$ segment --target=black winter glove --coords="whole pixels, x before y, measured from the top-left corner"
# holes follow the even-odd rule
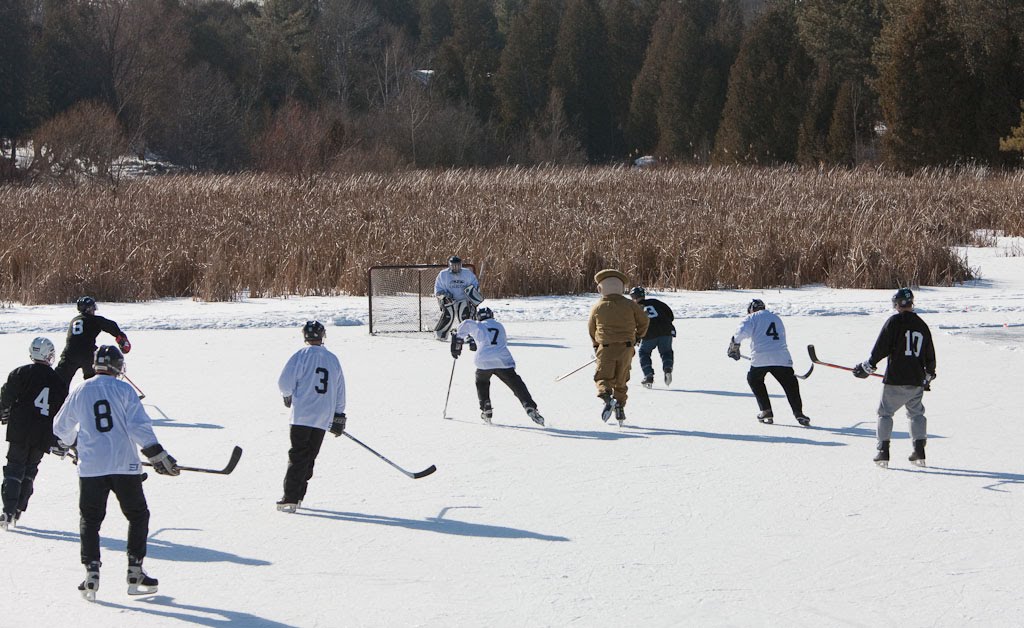
[[[474,339],[471,336],[467,338],[467,342],[470,351],[477,351],[477,345]]]
[[[0,412],[0,425],[6,425],[9,421],[11,410],[10,408],[3,408]]]
[[[346,425],[347,418],[345,413],[335,413],[332,424],[329,431],[337,437],[343,433]]]
[[[462,349],[464,341],[460,338],[453,331],[451,338],[451,354],[453,358],[457,359],[461,354]]]
[[[937,376],[937,373],[928,373],[926,372],[924,380],[923,385],[925,391],[931,391],[930,384]]]
[[[156,472],[163,475],[179,476],[180,472],[175,459],[166,452],[160,444],[155,444],[142,449],[142,454],[146,456]]]
[[[868,362],[866,361],[856,365],[852,370],[853,375],[858,378],[865,379],[869,377],[877,369]]]
[[[290,408],[292,404],[292,396],[284,396],[283,401],[284,405],[286,408]]]
[[[740,345],[736,343],[734,339],[731,339],[729,346],[727,350],[727,356],[732,359],[737,361],[741,359],[740,349]]]

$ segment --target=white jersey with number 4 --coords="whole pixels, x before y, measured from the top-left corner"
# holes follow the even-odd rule
[[[346,404],[345,383],[343,372],[338,358],[323,345],[307,345],[293,354],[286,364],[279,378],[279,388],[282,395],[292,397],[290,424],[312,427],[326,430],[330,428],[335,413],[344,413]]]
[[[775,314],[767,310],[761,310],[748,315],[743,321],[734,334],[734,340],[738,343],[745,339],[751,340],[751,365],[755,367],[778,366],[787,366],[792,367],[793,363],[787,344],[785,329],[781,319]]]
[[[151,421],[132,386],[112,376],[100,374],[81,383],[70,393],[54,420],[53,432],[64,444],[73,444],[77,437],[78,473],[80,477],[95,477],[109,475],[134,475],[142,472],[138,450],[158,443]]]
[[[476,368],[481,370],[515,368],[515,362],[507,347],[507,338],[505,330],[501,323],[492,319],[482,321],[468,320],[462,322],[457,331],[457,336],[464,339],[468,336],[472,336],[478,347],[474,361]]]

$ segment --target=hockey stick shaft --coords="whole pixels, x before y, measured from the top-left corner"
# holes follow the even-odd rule
[[[393,462],[358,439],[347,432],[341,432],[346,436],[353,441],[391,466],[398,470],[409,478],[416,479],[428,476],[436,471],[436,466],[432,465],[421,471],[414,473],[406,470]]]
[[[213,469],[185,466],[178,465],[178,469],[182,471],[199,472],[203,473],[227,475],[233,471],[237,465],[241,457],[243,451],[241,447],[235,445],[228,463],[223,469]],[[141,462],[145,466],[154,466],[148,462]]]
[[[447,419],[447,408],[449,403],[450,395],[454,374],[455,367],[457,362],[457,358],[453,359],[453,364],[449,381],[443,413],[443,418]]]
[[[582,365],[566,373],[555,378],[556,382],[560,381],[585,368],[591,364],[595,363],[597,359],[596,356],[589,361]]]
[[[829,367],[852,372],[854,368],[822,361],[818,359],[814,345],[808,345],[808,352],[811,360],[814,364],[818,364]],[[879,378],[885,377],[876,373],[870,373],[871,376]]]
[[[122,378],[126,381],[135,389],[138,394],[140,400],[145,398],[146,396],[140,388],[129,378],[127,376],[123,371],[120,374]]]

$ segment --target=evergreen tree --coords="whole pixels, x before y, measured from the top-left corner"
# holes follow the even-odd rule
[[[427,63],[433,59],[442,42],[452,35],[454,29],[451,7],[449,0],[420,0],[418,7],[418,18],[419,38],[418,55],[420,59]]]
[[[621,141],[615,128],[609,81],[608,41],[602,14],[596,0],[568,0],[559,31],[552,71],[552,86],[563,94],[566,117],[570,122],[574,134],[582,143],[590,161],[607,160],[621,148]]]
[[[730,73],[727,99],[720,128],[716,137],[714,159],[720,163],[741,162],[767,164],[795,161],[796,157],[800,123],[803,117],[807,77],[811,75],[813,62],[799,41],[793,4],[777,1],[758,17],[744,36],[737,59]]]
[[[443,94],[452,101],[466,101],[476,112],[481,121],[489,120],[494,104],[494,90],[492,77],[498,66],[501,44],[496,20],[491,3],[487,0],[453,0],[452,10],[453,22],[453,33],[442,44],[435,65],[435,81]]]
[[[616,128],[625,138],[628,126],[633,85],[644,61],[645,50],[650,34],[650,27],[634,0],[610,0],[605,8],[605,21],[608,30],[609,78],[611,92],[611,105]]]
[[[883,138],[884,156],[889,164],[898,168],[913,168],[929,165],[951,164],[969,158],[973,129],[965,113],[970,111],[972,91],[976,86],[965,64],[962,42],[952,30],[948,12],[941,0],[915,0],[908,14],[889,22],[882,33],[890,53],[880,61],[878,85],[881,109],[888,128]]]
[[[676,15],[682,11],[678,3],[664,3],[652,28],[651,40],[645,52],[644,60],[632,87],[629,114],[626,129],[626,144],[631,153],[640,154],[647,154],[655,150],[658,142],[658,123],[657,112],[661,96],[661,78],[664,73],[665,62],[675,29]]]
[[[550,87],[550,72],[563,6],[562,0],[533,0],[524,12],[514,20],[505,48],[502,52],[498,71],[495,76],[495,82],[501,129],[505,135],[521,134],[532,124],[548,102]]]
[[[16,155],[16,143],[34,123],[30,110],[34,94],[32,77],[33,73],[32,39],[27,2],[23,0],[9,0],[0,5],[0,140],[10,140],[9,169],[13,172]],[[0,168],[1,176],[6,168]]]

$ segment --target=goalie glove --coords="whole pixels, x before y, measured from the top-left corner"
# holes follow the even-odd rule
[[[124,354],[128,354],[131,349],[131,344],[127,337],[123,334],[122,334],[115,337],[115,340],[119,348]]]
[[[142,453],[147,457],[150,463],[158,474],[176,476],[180,474],[175,459],[167,453],[160,444],[155,444],[142,449]]]
[[[347,418],[345,413],[335,413],[329,431],[338,438],[343,433],[346,426]]]
[[[733,337],[730,342],[729,346],[727,350],[727,356],[732,359],[737,361],[741,359],[740,348],[740,344],[735,342]]]
[[[867,378],[876,371],[876,366],[871,365],[869,361],[865,361],[856,365],[852,370],[853,375],[858,378],[865,379]]]

